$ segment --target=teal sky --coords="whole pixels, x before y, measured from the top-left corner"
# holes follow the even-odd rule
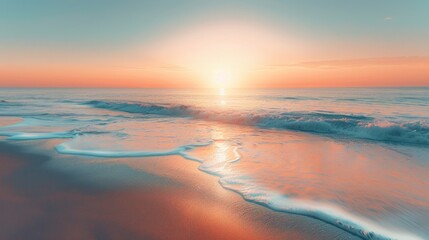
[[[166,0],[150,1],[142,1],[124,0],[120,1],[98,0],[0,0],[0,40],[1,48],[39,48],[54,47],[82,50],[92,49],[94,50],[117,49],[135,42],[145,43],[161,37],[175,29],[210,19],[223,19],[227,18],[259,21],[307,38],[334,45],[343,42],[379,46],[379,52],[373,55],[416,55],[429,54],[429,0],[412,0],[408,1],[394,0],[331,0],[321,1],[317,0],[283,1],[170,1]]]

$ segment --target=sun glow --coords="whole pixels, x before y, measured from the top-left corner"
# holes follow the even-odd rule
[[[249,86],[251,80],[247,77],[252,75],[254,71],[270,63],[285,52],[289,56],[293,56],[290,46],[297,46],[293,40],[281,30],[265,24],[248,20],[227,19],[220,21],[210,19],[177,30],[150,45],[146,45],[139,53],[154,62],[161,63],[167,66],[175,66],[175,68],[167,68],[171,71],[176,70],[184,75],[189,74],[189,82],[193,82],[198,86],[218,89],[222,88],[226,89],[244,87]],[[146,59],[141,59],[140,63]]]
[[[214,86],[218,88],[223,89],[229,86],[232,79],[231,72],[224,69],[220,70],[218,70],[213,73],[213,80]],[[223,95],[222,93],[221,95]],[[223,91],[224,93],[224,90]]]
[[[225,88],[220,88],[219,91],[219,95],[224,96],[226,93]]]
[[[225,89],[229,86],[230,86],[232,78],[231,75],[230,71],[228,71],[223,69],[221,70],[215,71],[213,74],[212,81],[213,86],[218,89],[218,95],[222,97],[226,95],[226,91]],[[221,104],[224,105],[225,103],[224,99],[222,99]]]

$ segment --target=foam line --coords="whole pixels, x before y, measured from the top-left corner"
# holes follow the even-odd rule
[[[70,147],[68,143],[63,143],[56,146],[55,148],[57,152],[65,154],[69,154],[76,155],[97,157],[114,158],[140,157],[150,157],[161,156],[178,155],[182,156],[186,154],[184,153],[197,147],[206,146],[210,144],[210,143],[197,144],[193,144],[181,146],[175,149],[164,151],[157,152],[143,151],[113,151],[97,150],[81,149],[77,149]]]
[[[225,171],[225,165],[220,167],[216,164],[209,164],[204,166],[205,160],[193,157],[187,154],[181,155],[187,159],[200,162],[201,164],[198,169],[211,175],[219,177],[219,182],[223,188],[236,192],[241,195],[245,200],[271,209],[276,211],[305,216],[313,218],[335,226],[360,238],[370,240],[386,240],[390,239],[407,240],[422,240],[424,239],[410,233],[406,233],[398,231],[387,229],[374,223],[367,219],[356,216],[338,207],[311,201],[299,200],[293,199],[281,194],[276,193],[260,187],[256,184],[252,183],[252,178],[244,175],[237,175],[229,171]],[[241,157],[236,146],[233,150],[236,157],[230,160],[226,160],[225,164],[232,164],[237,163]]]

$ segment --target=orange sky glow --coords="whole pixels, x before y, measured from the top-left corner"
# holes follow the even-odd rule
[[[346,44],[347,51],[338,50],[335,46],[328,46],[319,43],[317,39],[309,40],[291,30],[280,29],[255,22],[211,21],[173,30],[145,44],[136,41],[124,47],[103,52],[80,52],[73,49],[37,48],[6,49],[0,61],[0,87],[71,87],[142,88],[287,88],[318,87],[425,86],[429,86],[429,56],[388,56],[372,57],[373,47],[362,48],[351,44]]]

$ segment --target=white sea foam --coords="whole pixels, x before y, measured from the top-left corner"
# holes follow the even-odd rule
[[[276,211],[296,214],[311,217],[333,225],[364,239],[377,240],[397,239],[400,240],[422,240],[423,238],[413,234],[386,228],[368,219],[353,214],[344,210],[337,206],[310,201],[293,199],[287,196],[264,188],[252,183],[251,178],[246,178],[242,176],[227,176],[220,179],[222,186],[238,193],[245,199],[269,208]]]
[[[73,148],[68,142],[57,145],[55,148],[59,153],[77,155],[98,157],[113,158],[141,157],[167,156],[172,155],[178,155],[185,156],[185,152],[195,148],[207,145],[211,143],[192,144],[180,146],[174,149],[163,151],[156,152],[152,151],[113,151],[97,149],[81,149]]]

